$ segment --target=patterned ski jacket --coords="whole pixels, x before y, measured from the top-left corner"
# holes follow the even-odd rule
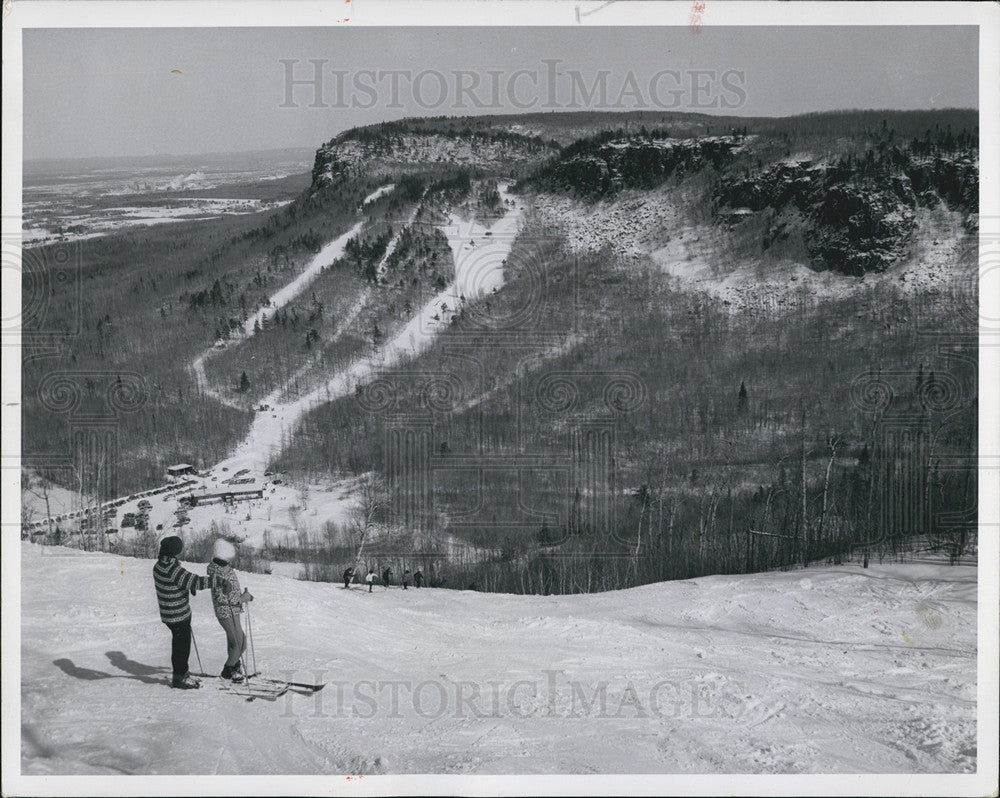
[[[177,623],[185,621],[191,617],[189,601],[189,592],[207,589],[213,580],[208,576],[198,576],[184,569],[175,557],[163,556],[158,559],[153,568],[154,581],[161,619],[165,623]]]
[[[228,563],[224,565],[213,559],[208,566],[207,571],[208,575],[218,580],[217,586],[213,586],[212,593],[213,605],[217,618],[222,621],[230,621],[243,610],[240,598],[242,592],[236,572]]]

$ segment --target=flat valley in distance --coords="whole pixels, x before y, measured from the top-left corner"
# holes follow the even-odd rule
[[[23,165],[23,242],[25,246],[90,238],[137,226],[211,219],[226,215],[255,213],[284,206],[308,186],[314,151],[308,148],[200,155],[28,160]]]

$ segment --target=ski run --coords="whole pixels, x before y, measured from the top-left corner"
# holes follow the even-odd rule
[[[21,543],[21,686],[22,769],[24,774],[735,773],[972,773],[976,767],[976,564],[951,565],[937,557],[909,563],[834,566],[737,576],[713,576],[600,594],[541,597],[431,589],[351,589],[276,576],[239,573],[240,581],[256,596],[251,608],[257,665],[264,677],[326,687],[307,694],[292,688],[271,700],[247,701],[246,686],[231,684],[222,691],[217,676],[226,656],[225,639],[205,590],[191,599],[195,640],[206,677],[198,690],[170,689],[170,635],[159,619],[151,575],[153,561]],[[205,574],[205,563],[184,563],[192,572]]]

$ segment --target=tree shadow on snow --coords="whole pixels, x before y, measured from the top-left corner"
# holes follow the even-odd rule
[[[158,678],[153,674],[164,674],[169,673],[168,669],[158,668],[130,660],[123,652],[105,652],[112,664],[128,674],[114,674],[90,668],[76,666],[70,659],[65,658],[54,660],[53,664],[66,674],[75,678],[87,681],[94,681],[106,679],[133,679],[148,684],[169,685],[169,679],[162,676]]]

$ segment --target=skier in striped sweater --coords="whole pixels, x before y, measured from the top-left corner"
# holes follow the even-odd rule
[[[199,682],[190,676],[188,665],[192,639],[191,612],[188,594],[194,595],[197,590],[204,590],[222,583],[217,576],[197,576],[183,568],[177,559],[183,548],[183,540],[175,535],[168,535],[161,540],[157,561],[153,568],[154,580],[161,620],[171,630],[172,640],[171,659],[173,675],[172,687],[180,689],[193,689],[200,686]]]

